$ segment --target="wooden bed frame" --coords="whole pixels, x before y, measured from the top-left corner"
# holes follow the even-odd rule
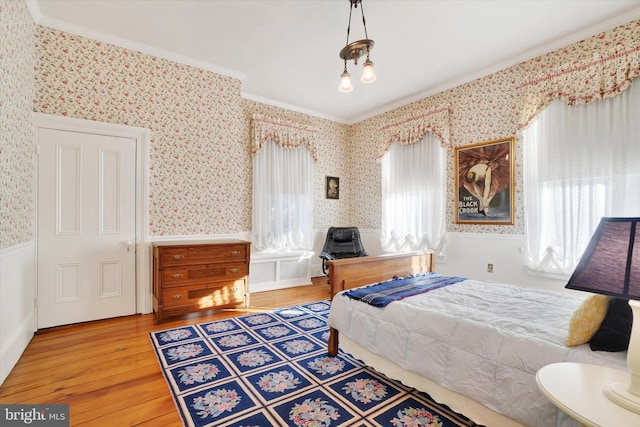
[[[430,272],[434,271],[434,254],[430,252],[401,254],[364,257],[327,261],[331,290],[331,299],[340,291],[392,279],[394,275],[401,276]],[[430,380],[402,369],[381,357],[363,348],[346,337],[343,337],[343,347],[346,352],[356,355],[365,363],[391,378],[398,379],[406,385],[428,393],[436,401],[445,403],[454,410],[464,414],[474,420],[481,425],[506,427],[524,427],[523,425],[503,415],[493,411],[467,397],[451,391]],[[328,355],[333,357],[338,354],[339,338],[338,330],[330,327],[330,333],[328,345]]]
[[[352,258],[329,261],[325,262],[329,269],[329,277],[331,288],[331,298],[341,291],[373,283],[389,280],[396,276],[405,276],[433,271],[434,265],[434,256],[433,252],[398,254]],[[338,353],[339,339],[337,330],[331,327],[328,345],[328,355],[334,358]]]

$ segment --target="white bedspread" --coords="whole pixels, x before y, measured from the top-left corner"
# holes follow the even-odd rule
[[[462,282],[392,303],[383,308],[373,307],[339,294],[334,297],[328,323],[358,344],[408,370],[427,378],[528,426],[548,427],[557,425],[557,410],[538,390],[535,378],[537,370],[550,363],[568,361],[598,364],[626,370],[626,353],[593,352],[587,345],[568,347],[564,345],[570,318],[583,299],[567,294],[471,280]]]

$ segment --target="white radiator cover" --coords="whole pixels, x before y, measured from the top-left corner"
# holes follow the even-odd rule
[[[311,284],[310,265],[310,259],[315,253],[311,251],[296,251],[294,252],[255,252],[251,254],[249,288],[251,293],[267,291]]]

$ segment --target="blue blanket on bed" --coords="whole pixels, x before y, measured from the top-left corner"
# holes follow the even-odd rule
[[[383,307],[387,305],[391,302],[415,295],[423,293],[465,280],[465,278],[449,276],[445,276],[435,273],[429,273],[431,274],[419,275],[396,279],[346,291],[344,295],[377,307]]]

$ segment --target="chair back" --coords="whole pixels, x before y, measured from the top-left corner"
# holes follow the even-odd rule
[[[357,227],[330,227],[328,231],[323,249],[319,255],[323,260],[322,264],[323,268],[323,273],[326,274],[327,272],[325,261],[329,260],[368,256],[361,242],[359,230]]]

